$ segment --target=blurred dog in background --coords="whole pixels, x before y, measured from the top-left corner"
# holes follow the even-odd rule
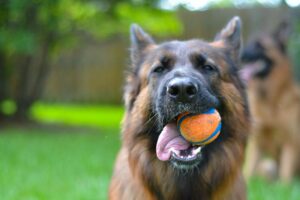
[[[242,61],[244,66],[241,72],[242,78],[247,82],[250,107],[253,117],[253,122],[252,133],[248,148],[247,158],[245,168],[245,174],[248,178],[253,175],[262,175],[269,179],[274,179],[278,177],[281,181],[289,182],[293,177],[299,168],[300,138],[300,95],[299,90],[293,79],[291,62],[287,52],[287,43],[291,31],[288,23],[282,22],[273,33],[262,35],[251,41],[244,49],[242,56]]]

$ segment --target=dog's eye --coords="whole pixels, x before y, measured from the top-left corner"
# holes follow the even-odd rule
[[[166,68],[163,66],[158,66],[154,68],[153,71],[153,72],[157,73],[161,73],[165,71]]]
[[[152,72],[157,73],[162,73],[166,71],[170,67],[172,59],[168,57],[164,56],[160,59],[159,65],[158,63],[156,67],[154,67],[154,70],[153,68]]]
[[[215,67],[209,64],[206,64],[201,67],[203,70],[211,72],[215,70]]]

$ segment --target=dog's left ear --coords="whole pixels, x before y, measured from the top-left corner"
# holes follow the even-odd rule
[[[221,31],[220,34],[219,32],[215,38],[215,41],[222,40],[225,44],[226,49],[229,50],[230,55],[236,60],[239,59],[241,47],[242,46],[241,29],[241,21],[239,17],[238,16],[234,16]]]

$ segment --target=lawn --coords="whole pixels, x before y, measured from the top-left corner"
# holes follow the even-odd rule
[[[104,128],[112,128],[119,127],[123,114],[124,110],[122,106],[100,105],[102,106],[96,105],[87,105],[65,104],[51,104],[37,103],[31,108],[32,118],[38,121],[48,123],[62,123],[68,125],[73,125],[90,126]]]
[[[106,199],[108,185],[112,170],[112,166],[120,143],[117,130],[110,130],[100,131],[88,129],[82,129],[78,130],[68,128],[60,130],[56,128],[51,129],[30,128],[26,129],[22,128],[10,128],[0,130],[0,200],[62,200],[97,200]]]
[[[107,190],[112,171],[113,163],[120,144],[119,135],[119,122],[122,116],[123,110],[121,107],[107,106],[54,105],[44,104],[39,103],[33,109],[32,113],[33,118],[41,122],[56,123],[72,125],[77,125],[76,127],[54,126],[50,125],[42,126],[30,126],[4,127],[0,129],[0,200],[31,200],[35,199],[42,200],[79,200],[107,199]],[[296,181],[289,185],[284,185],[278,182],[270,184],[260,179],[253,179],[248,186],[249,196],[249,200],[280,200],[284,199],[295,200],[300,198],[300,182]],[[90,126],[95,128],[86,128]]]

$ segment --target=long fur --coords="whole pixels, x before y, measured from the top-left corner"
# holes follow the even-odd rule
[[[109,198],[112,200],[129,200],[136,199],[153,200],[208,199],[213,199],[217,200],[224,199],[232,200],[239,199],[246,199],[246,190],[244,180],[241,171],[248,131],[249,116],[246,98],[243,85],[237,75],[237,63],[236,53],[230,43],[234,39],[234,45],[237,46],[237,38],[230,38],[226,41],[228,35],[233,36],[227,31],[234,32],[235,23],[239,23],[238,19],[234,19],[221,34],[221,39],[209,44],[212,48],[217,49],[216,52],[211,52],[212,56],[221,56],[218,62],[223,63],[222,69],[222,77],[214,85],[221,103],[219,112],[222,118],[222,127],[221,134],[222,136],[205,148],[206,156],[197,167],[190,169],[178,169],[168,162],[163,162],[157,159],[155,148],[158,136],[161,130],[159,126],[158,115],[153,107],[153,99],[151,95],[155,89],[146,80],[150,65],[146,62],[135,60],[134,70],[129,74],[125,93],[126,111],[123,122],[122,137],[122,146],[118,155],[109,191]],[[139,49],[139,53],[133,48],[134,59],[144,59],[143,54],[151,55],[156,53],[153,41],[146,35],[146,40],[142,43],[146,49]],[[138,31],[138,39],[142,40],[144,32]],[[140,42],[133,38],[134,42]],[[142,66],[136,63],[143,63]],[[225,34],[222,38],[222,33]]]

